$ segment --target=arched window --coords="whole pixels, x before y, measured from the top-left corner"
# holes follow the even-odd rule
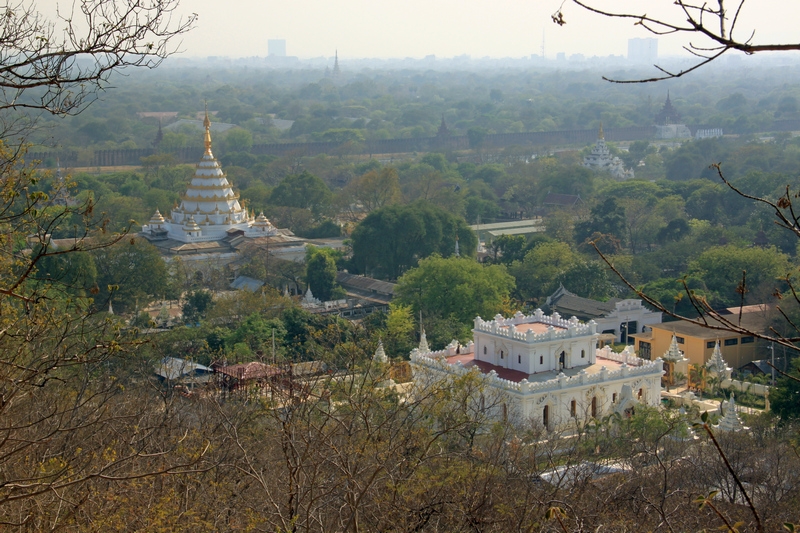
[[[521,364],[521,355],[518,355],[518,363]]]
[[[612,403],[616,403],[617,401],[617,393],[613,393],[612,398]]]
[[[595,418],[597,417],[597,398],[593,397],[591,401],[591,415],[594,419]]]
[[[582,349],[581,352],[581,358],[585,358],[585,350]]]
[[[487,353],[487,348],[485,345],[483,348],[483,354],[486,355]]]
[[[540,356],[540,363],[539,363],[540,365],[543,364],[543,356]]]
[[[504,357],[504,352],[502,349],[500,353],[500,358],[503,359]]]
[[[570,403],[570,414],[572,417],[576,417],[577,413],[576,399],[572,399]]]
[[[638,392],[638,399],[641,400],[643,396],[643,388],[640,388]]]
[[[543,419],[542,417],[544,428],[549,429],[550,422],[549,417],[549,405],[545,405],[543,409]]]

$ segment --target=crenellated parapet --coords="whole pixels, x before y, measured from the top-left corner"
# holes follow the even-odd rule
[[[505,318],[498,314],[490,321],[486,321],[477,316],[474,321],[474,331],[528,343],[544,342],[559,339],[567,339],[597,334],[597,327],[595,322],[582,323],[575,317],[565,320],[557,312],[547,316],[540,308],[530,315],[525,315],[518,311],[513,317]],[[518,325],[537,323],[547,326],[547,330],[539,334],[529,327],[526,331],[518,331]]]
[[[653,361],[642,361],[639,366],[630,366],[624,362],[619,369],[610,371],[604,365],[599,372],[591,374],[582,369],[575,376],[568,376],[562,372],[556,377],[547,381],[529,382],[526,378],[518,382],[500,378],[494,369],[484,375],[486,382],[491,386],[521,394],[537,394],[562,390],[577,387],[581,387],[627,380],[642,377],[660,378],[663,373],[663,362],[660,358]],[[422,354],[416,349],[411,352],[411,363],[422,370],[454,375],[462,375],[468,372],[474,372],[478,371],[477,367],[467,367],[458,362],[451,364],[447,362],[447,350]]]

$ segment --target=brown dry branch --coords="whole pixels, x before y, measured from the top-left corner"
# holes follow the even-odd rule
[[[746,0],[733,0],[733,10],[728,9],[725,0],[717,0],[716,7],[706,2],[698,3],[687,0],[676,0],[668,2],[674,6],[673,19],[650,16],[646,13],[629,13],[603,9],[590,0],[564,0],[559,8],[551,17],[554,22],[560,26],[566,25],[566,20],[563,13],[565,4],[571,3],[594,14],[615,19],[632,20],[635,26],[640,26],[653,35],[687,35],[690,40],[682,47],[697,59],[691,67],[678,70],[669,70],[658,65],[653,65],[662,75],[636,80],[603,79],[615,83],[646,83],[681,77],[706,65],[733,49],[748,54],[769,51],[781,51],[800,50],[800,43],[754,43],[755,30],[741,37],[735,33],[740,22],[740,16]],[[702,44],[692,41],[696,36],[704,40]]]

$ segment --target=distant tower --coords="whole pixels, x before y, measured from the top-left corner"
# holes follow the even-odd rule
[[[645,63],[654,64],[658,59],[658,38],[634,38],[628,40],[628,60],[637,63]]]
[[[152,144],[154,148],[154,149],[159,150],[158,149],[160,145],[163,140],[163,135],[161,119],[159,118],[158,130],[154,140]]]
[[[335,60],[332,75],[334,78],[338,78],[340,74],[340,69],[338,61],[338,48],[335,53]]]
[[[445,121],[444,114],[442,114],[441,122],[437,133],[437,136],[441,138],[445,137],[449,137],[450,133]]]
[[[543,27],[542,35],[541,54],[541,58],[544,59],[545,57],[545,50],[546,52],[545,43],[545,30]]]
[[[661,125],[680,124],[681,117],[677,110],[674,108],[671,102],[669,90],[663,107],[655,117],[655,125]]]

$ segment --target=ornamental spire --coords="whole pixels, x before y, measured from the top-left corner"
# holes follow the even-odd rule
[[[706,367],[714,374],[723,379],[728,376],[731,369],[728,367],[726,362],[723,358],[721,353],[719,340],[717,340],[715,346],[713,353],[711,357],[706,364]]]
[[[205,151],[205,155],[213,156],[211,150],[212,140],[211,142],[210,125],[210,120],[209,118],[207,102],[205,104],[205,115],[203,123],[205,131],[204,137]]]
[[[373,361],[384,364],[388,362],[388,358],[385,352],[384,347],[381,340],[380,340],[376,351],[373,357]]]
[[[602,122],[600,122],[598,135],[598,139],[604,139],[604,133],[602,125]]]
[[[675,362],[683,360],[684,356],[683,352],[679,349],[676,335],[673,333],[672,339],[668,351],[661,357],[665,360]]]
[[[733,392],[732,391],[728,402],[724,417],[720,421],[715,427],[717,430],[729,432],[735,432],[750,429],[743,425],[741,420],[736,410],[736,406]]]

